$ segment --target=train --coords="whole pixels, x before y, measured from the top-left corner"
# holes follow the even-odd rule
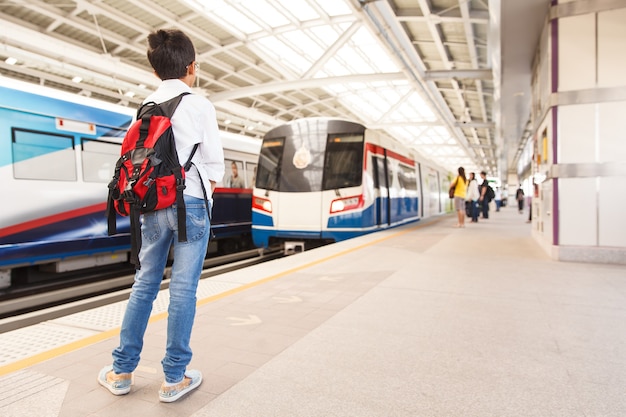
[[[49,88],[0,77],[0,180],[4,206],[0,218],[0,289],[7,289],[17,285],[28,284],[37,271],[60,273],[127,262],[130,249],[129,221],[126,217],[117,217],[118,234],[108,237],[105,213],[108,183],[111,179],[125,132],[132,121],[136,110]],[[212,215],[212,239],[209,252],[226,253],[252,248],[251,231],[251,209],[252,188],[261,143],[261,139],[220,131],[224,149],[226,172],[224,180],[214,192],[214,207]],[[235,175],[239,181],[230,181]]]
[[[314,117],[295,120],[273,128],[265,134],[259,156],[256,181],[252,198],[252,238],[256,247],[282,245],[288,254],[413,222],[450,212],[452,208],[447,193],[452,175],[449,171],[430,162],[389,135],[352,121],[325,117]]]

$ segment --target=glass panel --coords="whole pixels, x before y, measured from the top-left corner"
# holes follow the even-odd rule
[[[246,180],[247,180],[246,184],[247,188],[251,188],[255,185],[257,172],[257,164],[255,163],[246,162]]]
[[[116,163],[119,157],[121,145],[117,143],[96,140],[82,139],[82,150],[83,180],[86,182],[93,182],[106,183],[110,182],[113,176]]]
[[[326,137],[325,130],[304,129],[301,131],[293,132],[293,136],[286,142],[281,166],[280,185],[280,191],[285,192],[312,192],[321,190],[324,158],[324,152],[326,145]]]
[[[19,179],[34,179],[68,181],[77,181],[75,155],[72,136],[54,135],[43,132],[13,129],[13,141],[12,145],[14,178]]]
[[[399,169],[398,175],[400,183],[401,188],[408,190],[412,190],[417,191],[417,185],[415,169],[412,167],[400,164]]]
[[[264,140],[261,148],[256,180],[256,187],[259,188],[278,191],[280,168],[284,145],[284,138],[280,138],[278,139],[274,139]]]
[[[329,190],[348,187],[352,187],[360,185],[362,180],[363,140],[363,135],[332,135],[329,138],[326,153],[326,159],[324,169],[323,190]]]
[[[225,173],[223,181],[226,188],[245,188],[245,180],[243,176],[243,162],[225,159]]]
[[[389,185],[388,178],[386,178],[386,171],[385,160],[382,158],[377,158],[378,170],[377,169],[378,174],[378,178],[379,188],[382,189],[387,189]]]

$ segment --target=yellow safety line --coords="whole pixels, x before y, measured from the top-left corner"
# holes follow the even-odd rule
[[[115,336],[119,335],[121,328],[117,327],[49,350],[17,361],[7,365],[0,367],[0,376],[26,368],[42,362],[99,342]],[[384,241],[393,237],[397,237],[424,226],[424,223],[418,223],[417,225],[402,231],[397,232],[325,257],[279,273],[238,287],[197,301],[197,306],[207,304],[251,288],[274,280],[289,274],[302,270],[374,244]],[[160,321],[167,317],[167,311],[150,316],[149,323]],[[443,217],[439,217],[433,221],[438,222]]]

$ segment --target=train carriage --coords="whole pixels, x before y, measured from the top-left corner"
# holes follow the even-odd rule
[[[134,110],[43,87],[0,78],[0,180],[5,201],[0,219],[0,289],[28,282],[28,271],[33,268],[61,272],[127,261],[130,243],[128,218],[118,216],[118,235],[108,236],[105,212],[108,183],[111,179],[123,137],[134,115]],[[260,140],[244,136],[220,132],[227,165],[235,164],[243,180],[238,188],[228,188],[219,183],[213,195],[214,205],[212,228],[215,238],[211,244],[216,253],[251,248],[251,189],[260,147]],[[233,174],[227,166],[227,178]]]
[[[329,118],[305,118],[274,128],[265,135],[261,149],[252,205],[252,234],[255,245],[262,247],[282,244],[289,250],[297,250],[337,241],[419,220],[425,213],[421,203],[426,192],[429,202],[438,201],[437,206],[428,208],[427,217],[445,212],[439,179],[447,174],[419,161],[411,151],[394,139],[354,122]],[[424,190],[420,172],[422,166],[436,173],[435,192]]]

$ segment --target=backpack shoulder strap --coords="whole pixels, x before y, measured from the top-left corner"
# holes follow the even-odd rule
[[[183,242],[187,241],[186,224],[186,208],[184,200],[183,191],[185,189],[184,178],[177,176],[176,193],[178,232],[178,241]],[[174,114],[183,97],[190,94],[189,92],[184,92],[179,95],[171,99],[164,102],[159,105],[161,111],[164,116],[171,118]],[[191,160],[196,150],[198,145],[196,144],[185,165],[186,166],[191,164]],[[176,174],[180,173],[178,170]]]
[[[158,105],[159,106],[163,116],[171,118],[181,101],[184,96],[192,94],[188,92],[184,92],[179,95]]]
[[[200,171],[196,165],[192,161],[192,159],[197,149],[198,149],[199,143],[196,143],[193,148],[188,159],[183,167],[185,171],[189,171],[192,165],[196,167],[204,196],[204,200],[209,220],[211,220],[211,212],[208,201],[208,195]],[[212,228],[211,230],[211,237],[213,237]]]

